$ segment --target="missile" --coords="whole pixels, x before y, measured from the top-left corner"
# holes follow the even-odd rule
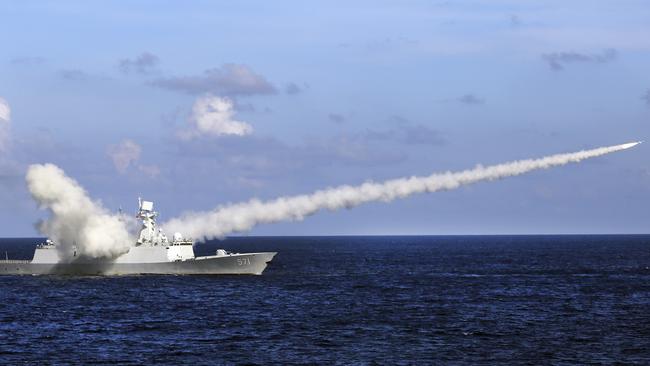
[[[621,149],[628,149],[633,147],[643,142],[644,141],[638,141],[636,142],[632,142],[620,145],[619,145]]]

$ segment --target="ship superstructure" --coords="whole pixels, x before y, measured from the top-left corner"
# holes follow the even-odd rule
[[[75,242],[72,247],[72,257],[63,255],[63,248],[49,239],[38,245],[31,261],[0,259],[0,274],[60,274],[105,275],[163,274],[261,274],[277,252],[241,253],[231,253],[221,249],[217,250],[215,255],[196,257],[194,253],[194,241],[190,238],[186,238],[180,233],[175,233],[170,241],[163,230],[156,225],[156,218],[158,214],[154,209],[153,202],[139,199],[139,209],[136,215],[142,225],[137,239],[129,248],[127,252],[115,258],[90,258],[78,255]]]

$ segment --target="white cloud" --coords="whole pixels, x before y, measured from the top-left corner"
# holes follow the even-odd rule
[[[8,148],[10,137],[10,130],[11,110],[9,105],[7,101],[0,97],[0,152],[6,151]]]
[[[115,168],[120,174],[125,174],[132,168],[139,173],[153,179],[158,177],[160,174],[160,168],[156,165],[148,165],[140,164],[139,162],[142,152],[142,147],[130,139],[126,139],[116,145],[112,145],[108,147],[107,152],[108,156],[111,158]]]
[[[118,67],[121,72],[125,74],[135,73],[140,74],[147,74],[151,72],[156,67],[159,62],[159,58],[155,55],[149,52],[145,52],[134,59],[123,59],[119,61]]]
[[[160,168],[156,165],[144,165],[140,164],[137,166],[139,172],[149,177],[150,178],[155,178],[159,176],[161,172],[160,173]]]
[[[190,126],[188,129],[179,132],[179,137],[184,140],[189,140],[203,136],[209,136],[214,137],[228,135],[233,135],[242,136],[251,134],[253,130],[252,126],[244,122],[234,120],[233,116],[235,112],[233,103],[230,99],[207,95],[196,100],[194,104],[189,122]]]
[[[206,70],[202,75],[166,78],[162,78],[152,81],[151,85],[171,90],[183,92],[190,94],[197,95],[205,93],[212,93],[223,96],[254,95],[269,95],[278,93],[276,87],[272,84],[264,77],[254,71],[246,65],[229,63],[216,68]]]
[[[141,146],[129,139],[123,141],[117,145],[109,146],[107,153],[112,160],[117,171],[122,174],[126,173],[129,167],[136,164],[140,157],[142,149]]]
[[[6,122],[10,121],[11,117],[11,110],[9,105],[7,101],[4,99],[0,97],[0,120],[2,120]]]

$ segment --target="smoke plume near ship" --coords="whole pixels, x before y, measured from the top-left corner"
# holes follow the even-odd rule
[[[58,243],[63,258],[70,260],[77,256],[96,258],[107,257],[112,258],[128,252],[131,245],[135,239],[128,231],[128,221],[120,215],[112,214],[97,201],[93,201],[79,183],[65,174],[63,170],[52,164],[36,164],[29,166],[26,176],[27,186],[32,196],[40,208],[48,210],[50,214],[49,218],[40,222],[36,225],[39,232]]]
[[[437,173],[424,177],[412,177],[396,179],[378,183],[369,182],[356,186],[346,185],[317,191],[311,194],[282,197],[269,201],[251,200],[247,202],[225,205],[208,212],[188,212],[163,224],[167,231],[180,231],[198,240],[221,238],[230,233],[247,231],[258,225],[286,221],[299,221],[322,210],[333,211],[344,208],[352,208],[365,203],[374,202],[386,202],[420,193],[429,193],[457,188],[482,181],[490,181],[523,174],[531,171],[565,165],[631,148],[641,142],[633,142],[624,144],[549,156],[541,158],[521,160],[484,167],[480,165],[472,169],[456,172]]]

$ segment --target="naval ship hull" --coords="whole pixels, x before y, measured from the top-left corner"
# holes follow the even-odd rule
[[[144,263],[118,263],[103,261],[86,261],[80,260],[67,263],[33,263],[29,261],[9,260],[0,260],[0,275],[94,275],[140,275],[144,274],[161,275],[219,275],[230,274],[261,275],[267,265],[277,253],[273,252],[234,254],[227,255],[198,257],[181,261]]]

